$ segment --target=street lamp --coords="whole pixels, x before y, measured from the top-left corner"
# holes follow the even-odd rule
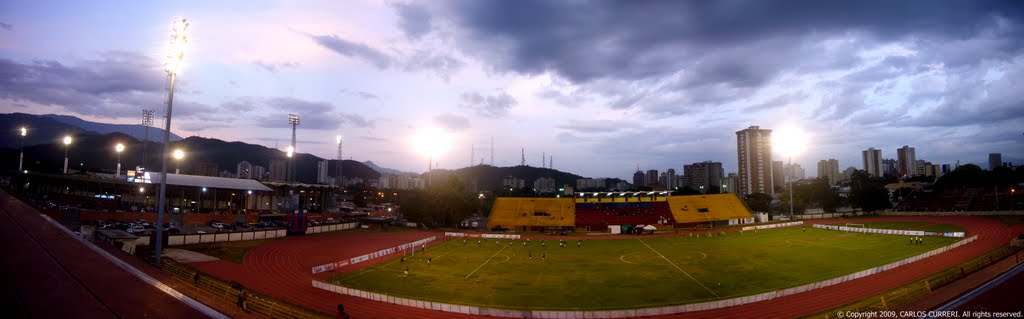
[[[180,169],[179,171],[180,164],[180,160],[184,158],[184,153],[181,149],[177,149],[173,152],[173,156],[175,160],[176,168],[175,174],[180,174]]]
[[[118,178],[120,175],[121,164],[120,157],[121,159],[121,154],[125,149],[125,148],[124,144],[120,143],[119,143],[115,145],[115,150],[117,154],[117,167],[115,175],[115,178]]]
[[[27,134],[27,128],[25,127],[21,127],[20,130],[20,136],[21,140],[19,152],[19,164],[18,171],[21,172],[23,171],[23,154],[24,140]]]
[[[793,170],[792,163],[792,157],[800,154],[805,146],[805,134],[799,128],[793,127],[785,127],[776,132],[772,137],[772,145],[778,149],[780,153],[788,158],[790,169]],[[792,183],[792,176],[785,176],[788,183],[790,208],[790,220],[793,220],[794,210],[793,195],[794,191]]]
[[[155,265],[160,266],[162,254],[162,241],[163,219],[166,206],[167,163],[169,152],[169,144],[172,117],[173,99],[176,76],[180,70],[186,45],[188,41],[189,23],[187,19],[177,19],[173,22],[171,38],[165,69],[168,79],[168,91],[163,143],[161,178],[157,220],[158,228],[156,226]]]
[[[72,141],[72,137],[70,136],[66,136],[63,138],[63,142],[65,146],[65,154],[63,170],[63,174],[67,174],[68,172],[68,150]]]

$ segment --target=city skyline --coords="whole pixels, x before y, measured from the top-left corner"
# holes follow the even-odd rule
[[[1006,160],[1024,158],[1020,105],[1024,92],[1014,89],[1024,74],[1024,22],[1012,2],[907,3],[899,7],[883,2],[835,3],[800,2],[800,10],[756,2],[738,6],[673,2],[626,5],[612,2],[555,3],[543,2],[358,2],[258,3],[242,7],[201,3],[62,3],[58,2],[5,3],[0,13],[0,112],[67,114],[101,122],[137,124],[143,108],[161,110],[164,96],[163,50],[172,18],[188,17],[193,31],[176,92],[173,132],[182,136],[197,135],[283,148],[291,137],[286,114],[300,114],[297,151],[335,159],[337,134],[345,134],[345,156],[405,171],[425,172],[427,159],[413,151],[410,138],[427,125],[443,128],[454,137],[450,150],[434,158],[441,168],[455,169],[469,165],[466,158],[489,159],[491,137],[495,138],[494,165],[517,166],[523,148],[528,165],[542,167],[555,156],[554,168],[590,177],[630,178],[635,168],[681,171],[684,164],[708,161],[721,162],[725,173],[737,172],[735,132],[753,125],[773,130],[792,125],[807,133],[808,149],[792,160],[804,168],[816,167],[819,160],[837,158],[840,167],[861,167],[863,149],[880,149],[882,158],[897,158],[896,149],[906,144],[916,149],[916,157],[937,164],[986,163],[988,153],[1000,153]]]

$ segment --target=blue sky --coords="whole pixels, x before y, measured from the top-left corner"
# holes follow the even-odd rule
[[[67,114],[102,122],[138,123],[142,108],[163,110],[165,75],[162,70],[171,19],[184,16],[191,21],[191,38],[175,96],[173,131],[182,136],[196,135],[286,148],[290,134],[286,114],[300,114],[298,151],[334,158],[336,134],[345,135],[345,156],[407,171],[425,171],[426,158],[411,144],[428,127],[440,128],[451,140],[448,150],[434,157],[443,169],[469,165],[471,144],[478,148],[476,159],[487,158],[492,135],[496,166],[518,165],[524,147],[529,165],[540,166],[542,152],[554,156],[554,168],[593,177],[629,177],[636,167],[664,170],[703,160],[722,161],[727,172],[736,172],[736,131],[752,125],[775,129],[794,126],[806,133],[807,149],[794,159],[813,177],[818,159],[837,158],[841,167],[861,167],[860,151],[875,146],[889,159],[902,144],[916,147],[918,157],[939,164],[961,162],[985,163],[989,152],[1003,153],[1005,158],[1024,158],[1024,25],[1022,5],[1012,1],[868,1],[846,2],[796,1],[651,1],[257,1],[93,2],[9,1],[0,3],[0,111]]]

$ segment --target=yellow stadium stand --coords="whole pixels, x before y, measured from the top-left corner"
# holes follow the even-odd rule
[[[751,218],[752,214],[748,207],[734,194],[712,194],[708,195],[673,196],[668,197],[669,208],[677,224],[681,224],[702,223],[735,219]]]
[[[488,220],[489,229],[498,226],[511,229],[523,229],[527,227],[573,227],[575,223],[575,204],[573,198],[516,198],[498,197],[495,202]]]

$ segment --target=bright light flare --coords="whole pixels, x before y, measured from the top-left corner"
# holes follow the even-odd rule
[[[185,154],[181,149],[177,149],[173,151],[173,155],[174,159],[179,160],[183,159],[185,155]]]
[[[289,158],[293,157],[294,153],[295,150],[293,146],[288,146],[286,153],[287,157],[289,157]]]
[[[792,157],[799,156],[804,150],[807,144],[807,135],[803,131],[796,127],[788,126],[772,132],[772,148],[776,150],[781,155],[788,157]]]
[[[72,137],[70,136],[65,136],[63,139],[63,143],[66,145],[70,145],[72,142]]]
[[[120,143],[118,143],[115,147],[115,151],[119,153],[123,152],[125,149],[125,148],[124,144]]]
[[[25,137],[27,134],[27,128],[25,127],[21,127],[20,130],[20,136]]]
[[[172,31],[170,44],[168,48],[168,55],[165,64],[165,70],[169,73],[177,74],[180,71],[183,58],[188,41],[189,23],[187,19],[181,18],[183,19],[176,19],[172,25]]]
[[[341,144],[342,142],[342,135],[337,135],[336,139],[337,143],[337,144]]]
[[[422,129],[419,133],[412,137],[412,143],[414,148],[424,157],[436,157],[444,153],[449,149],[451,142],[451,137],[448,133],[434,127],[427,127]]]

